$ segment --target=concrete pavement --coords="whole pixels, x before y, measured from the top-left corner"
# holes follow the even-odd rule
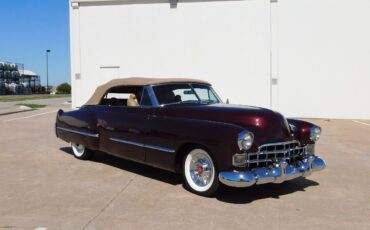
[[[54,134],[54,121],[57,107],[51,107],[45,110],[14,114],[0,117],[0,228],[17,229],[34,229],[38,228],[59,229],[316,229],[370,229],[370,151],[370,127],[350,120],[312,120],[323,128],[323,135],[317,147],[317,153],[326,159],[328,166],[326,170],[314,174],[307,179],[298,179],[278,185],[264,185],[241,189],[227,188],[217,198],[204,198],[190,193],[182,188],[182,178],[167,172],[99,153],[90,161],[79,161],[73,157],[68,144],[56,138]],[[369,120],[360,122],[370,124]]]

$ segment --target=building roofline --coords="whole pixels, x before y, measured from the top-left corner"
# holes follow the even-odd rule
[[[171,1],[169,0],[70,0],[71,3],[168,3]]]

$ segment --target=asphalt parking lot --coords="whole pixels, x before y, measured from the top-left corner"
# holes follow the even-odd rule
[[[0,229],[34,229],[38,228],[57,229],[336,229],[370,229],[370,121],[334,120],[312,120],[323,128],[323,135],[317,147],[317,153],[327,161],[328,168],[311,176],[307,179],[298,179],[278,185],[264,185],[242,189],[228,188],[215,198],[205,198],[191,194],[183,188],[181,178],[173,174],[99,153],[90,161],[79,161],[73,157],[68,144],[56,138],[54,132],[54,121],[57,107],[49,107],[43,110],[0,116]]]

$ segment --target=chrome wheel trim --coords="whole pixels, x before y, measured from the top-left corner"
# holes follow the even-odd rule
[[[72,143],[72,148],[73,152],[76,157],[82,157],[85,152],[85,146],[77,143]]]
[[[205,151],[201,149],[194,149],[186,157],[184,165],[185,177],[187,181],[191,188],[198,192],[204,192],[210,189],[215,179],[215,168],[212,159],[209,154]]]

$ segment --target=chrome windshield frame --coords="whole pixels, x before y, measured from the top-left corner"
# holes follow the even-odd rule
[[[185,84],[189,85],[189,86],[194,93],[197,98],[198,102],[202,102],[202,101],[199,96],[196,92],[193,85],[201,85],[209,88],[218,101],[217,103],[223,103],[223,102],[211,85],[198,83],[191,83],[185,82],[183,83],[173,83],[159,84],[147,86],[147,89],[149,93],[149,95],[152,101],[153,107],[163,107],[169,105],[179,104],[181,103],[176,103],[160,104],[158,100],[154,90],[153,87],[155,87],[163,85],[174,85]]]

